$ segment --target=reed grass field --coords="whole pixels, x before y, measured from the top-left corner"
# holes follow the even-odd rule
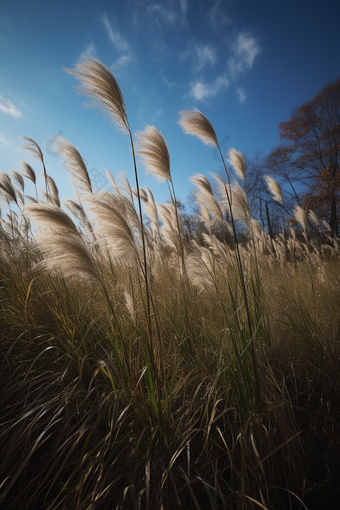
[[[180,112],[178,121],[185,135],[192,135],[219,151],[226,176],[194,174],[192,178],[202,231],[200,236],[190,233],[182,221],[172,177],[168,147],[162,134],[152,125],[133,136],[122,92],[110,70],[97,59],[84,58],[70,72],[80,83],[78,91],[88,97],[91,105],[109,118],[130,139],[135,180],[130,183],[124,174],[109,177],[113,192],[94,192],[85,163],[74,145],[63,139],[62,148],[77,198],[60,203],[58,188],[45,167],[43,151],[31,138],[24,138],[23,145],[43,171],[45,189],[34,196],[25,195],[25,185],[37,183],[36,170],[24,162],[21,173],[1,174],[0,183],[3,212],[0,227],[1,388],[0,393],[0,508],[8,510],[106,510],[329,509],[339,509],[340,451],[340,242],[314,214],[297,206],[292,213],[300,225],[271,236],[252,215],[242,181],[247,169],[242,153],[231,149],[228,169],[211,122],[198,110]],[[139,186],[139,177],[145,169],[169,187],[169,202],[157,204],[151,190]],[[266,178],[273,199],[282,204],[281,187],[272,177]]]

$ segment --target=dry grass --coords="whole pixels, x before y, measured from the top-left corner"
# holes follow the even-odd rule
[[[82,202],[67,201],[70,217],[57,203],[58,191],[46,173],[47,201],[27,205],[17,214],[13,208],[19,194],[8,176],[1,178],[3,196],[10,206],[8,219],[1,219],[0,282],[1,345],[0,438],[0,506],[7,509],[151,509],[301,509],[338,508],[340,465],[340,382],[340,349],[339,344],[340,298],[339,240],[323,237],[323,242],[310,240],[305,224],[305,241],[297,241],[295,234],[271,238],[253,217],[243,187],[220,184],[222,195],[217,198],[205,176],[193,177],[205,227],[204,244],[185,234],[175,199],[174,187],[169,187],[172,204],[156,205],[151,190],[134,190],[152,223],[144,225],[127,179],[119,186],[111,175],[115,193],[93,195],[87,171],[74,146],[64,142],[75,158],[71,171]],[[87,93],[121,128],[129,131],[124,101],[117,83],[103,64],[88,59],[74,71]],[[138,141],[140,154],[159,176],[170,181],[170,161],[165,140],[154,128],[148,128]],[[208,144],[217,144],[216,134],[207,118],[198,112],[181,112],[181,126]],[[242,222],[246,241],[240,244],[235,234],[237,225],[226,220],[226,214]],[[245,173],[242,154],[234,152],[236,171]],[[36,184],[34,170],[24,163],[24,176]],[[42,152],[31,139],[27,139],[43,163]],[[22,178],[15,174],[15,181],[23,191]]]

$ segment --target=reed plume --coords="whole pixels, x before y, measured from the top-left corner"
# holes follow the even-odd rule
[[[230,164],[231,164],[236,174],[240,179],[245,180],[246,170],[246,164],[245,159],[241,151],[238,151],[233,148],[231,148],[228,153],[228,160]]]
[[[154,198],[153,194],[150,189],[146,186],[145,188],[145,192],[144,207],[145,212],[151,221],[151,227],[154,233],[159,237],[159,231],[158,216],[157,207]],[[144,190],[141,189],[141,191],[144,191]]]
[[[217,147],[227,176],[229,186],[230,186],[230,178],[218,141],[216,134],[210,122],[202,113],[197,110],[192,111],[184,111],[180,112],[180,116],[179,123],[186,134],[191,134],[201,139],[206,145],[215,146]],[[252,340],[252,353],[254,374],[256,391],[255,394],[256,404],[259,405],[261,397],[260,392],[260,385],[257,370],[257,363],[254,345],[253,330],[253,326],[249,308],[247,293],[244,276],[239,244],[237,240],[237,235],[235,223],[233,215],[232,200],[232,196],[230,192],[230,188],[226,185],[225,190],[228,205],[230,212],[236,250],[236,255],[238,270],[240,276],[242,291],[244,298],[250,337]]]
[[[143,273],[145,281],[147,300],[147,308],[148,322],[150,345],[152,342],[152,332],[150,302],[147,261],[146,254],[146,244],[142,214],[142,210],[137,169],[134,146],[132,135],[128,121],[125,102],[122,93],[116,80],[108,67],[97,59],[87,57],[83,56],[81,61],[77,62],[74,70],[65,68],[66,72],[73,75],[79,80],[81,85],[77,88],[77,92],[90,98],[92,100],[86,105],[92,108],[98,108],[99,112],[110,119],[122,132],[129,135],[131,144],[134,167],[139,210],[143,251],[144,267]]]
[[[23,175],[28,179],[34,184],[36,196],[36,200],[38,200],[38,195],[36,183],[36,174],[32,167],[26,162],[25,161],[21,161],[21,164],[23,168]]]
[[[66,278],[78,279],[80,277],[89,281],[99,283],[100,279],[98,271],[90,254],[82,239],[80,234],[76,226],[70,217],[56,205],[48,204],[39,203],[26,205],[24,210],[28,217],[33,220],[39,229],[38,235],[36,236],[38,244],[44,255],[44,265],[54,273],[61,272]]]
[[[305,235],[307,235],[307,218],[306,213],[302,207],[298,205],[296,205],[294,210],[294,214],[296,221],[298,221],[301,225],[303,228]]]
[[[218,295],[216,284],[215,269],[215,263],[214,256],[210,249],[205,248],[201,246],[197,246],[195,253],[188,258],[187,270],[189,278],[192,284],[200,290],[200,292],[211,292],[214,296]]]
[[[102,192],[99,194],[93,195],[87,199],[89,209],[95,216],[95,223],[97,226],[97,231],[106,241],[110,252],[115,259],[123,257],[128,260],[132,258],[134,262],[139,255],[133,232],[128,222],[122,213],[122,202],[118,197],[106,192]]]
[[[244,225],[250,228],[251,215],[251,211],[249,205],[247,196],[245,192],[241,187],[237,181],[232,188],[232,210],[234,215],[238,220],[242,221]]]
[[[272,195],[273,200],[283,203],[283,200],[281,188],[279,184],[275,179],[271,177],[266,175],[264,178],[266,182],[268,188]]]
[[[23,173],[24,177],[28,178],[35,186],[36,184],[36,175],[34,170],[33,169],[27,162],[23,161],[22,160],[21,164],[23,168]]]
[[[16,192],[11,182],[11,180],[7,173],[1,172],[0,175],[0,189],[2,189],[5,193],[5,195],[9,201],[13,201],[17,204],[18,203],[17,199]]]
[[[24,193],[25,185],[24,180],[21,174],[18,172],[14,170],[12,170],[12,173],[14,181],[18,184],[21,189],[22,193]]]
[[[202,174],[198,173],[188,179],[196,186],[196,187],[204,193],[211,195],[213,195],[213,193],[211,185],[207,178]]]
[[[137,133],[137,139],[136,152],[141,158],[148,172],[155,176],[160,182],[167,180],[171,182],[170,163],[170,157],[166,141],[163,135],[153,126],[146,126],[144,131]]]
[[[75,76],[80,81],[81,85],[76,88],[77,93],[84,95],[93,100],[85,105],[88,107],[93,108],[98,108],[99,112],[113,121],[117,128],[126,133],[130,132],[124,99],[122,93],[116,80],[108,67],[97,59],[93,58],[89,58],[83,55],[82,60],[76,63],[74,70],[64,68],[66,72]]]
[[[181,126],[184,132],[191,135],[198,137],[205,144],[209,146],[218,146],[218,142],[216,134],[209,120],[198,110],[196,109],[192,111],[179,111],[180,118],[178,122]]]
[[[313,224],[317,227],[320,228],[320,221],[318,217],[314,211],[310,210],[309,211],[308,215]]]
[[[23,136],[22,139],[26,141],[26,144],[22,145],[22,148],[28,151],[34,158],[39,160],[42,164],[43,168],[43,172],[45,181],[45,185],[47,200],[49,199],[49,192],[48,187],[47,174],[44,159],[43,154],[38,144],[32,139],[28,137]]]
[[[53,205],[55,205],[60,208],[59,190],[54,180],[51,176],[47,175],[48,184],[50,192],[50,200]]]
[[[76,148],[68,141],[60,137],[60,141],[62,153],[66,159],[64,164],[71,174],[78,187],[80,191],[92,193],[92,187],[91,182],[86,166],[82,157]]]

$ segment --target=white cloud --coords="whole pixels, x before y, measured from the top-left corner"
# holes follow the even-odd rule
[[[169,25],[174,24],[177,20],[178,19],[178,15],[173,9],[164,7],[164,4],[153,4],[149,6],[149,13],[154,15],[164,22]]]
[[[237,90],[237,94],[241,103],[245,100],[247,96],[246,95],[242,87],[239,87]]]
[[[187,22],[188,0],[171,0],[155,3],[151,3],[147,6],[139,0],[139,3],[143,10],[142,15],[146,17],[149,26],[155,26],[159,29],[163,29],[164,25],[171,26],[181,24],[186,26]]]
[[[230,18],[225,14],[221,7],[221,2],[219,1],[218,0],[208,12],[208,20],[211,26],[215,31],[219,29],[221,27],[230,24],[231,22]]]
[[[211,97],[215,96],[222,90],[228,88],[229,82],[225,74],[217,77],[212,83],[208,84],[202,81],[191,82],[191,86],[190,95],[197,100],[203,101]]]
[[[186,51],[181,54],[180,58],[182,61],[188,58],[192,60],[192,64],[195,71],[198,72],[202,70],[206,65],[214,65],[217,60],[216,49],[209,44],[205,45],[197,43],[191,43]]]
[[[21,111],[16,108],[12,103],[10,100],[6,99],[2,96],[0,94],[0,111],[1,111],[6,114],[13,116],[15,118],[19,118],[21,115]]]
[[[91,42],[85,49],[83,53],[85,55],[88,57],[93,57],[97,55],[96,47],[95,46],[93,42]]]
[[[185,23],[186,23],[186,18],[188,7],[188,1],[186,0],[180,0],[180,5],[182,17],[182,22]]]
[[[172,82],[168,81],[166,77],[163,74],[163,80],[166,85],[168,85],[169,89],[170,89],[175,86],[177,86],[177,83],[176,82]]]
[[[10,144],[2,134],[0,134],[0,142],[4,143],[4,144],[8,145]]]
[[[113,72],[117,74],[121,72],[128,64],[134,60],[133,56],[129,54],[125,55],[124,55],[118,58],[110,67]]]
[[[233,75],[235,76],[250,69],[253,65],[255,58],[260,52],[260,48],[256,39],[250,35],[243,32],[238,35],[238,36],[233,46],[233,55],[229,61],[229,67]]]
[[[106,28],[109,39],[114,45],[118,51],[124,52],[128,52],[130,48],[128,44],[122,36],[120,35],[119,30],[111,25],[106,14],[105,13],[102,19],[102,20],[105,27]]]
[[[162,110],[163,109],[160,109],[153,115],[152,120],[153,120],[157,117],[163,113]]]
[[[106,14],[105,14],[102,19],[104,26],[106,27],[109,40],[113,43],[117,51],[123,54],[110,66],[112,71],[117,74],[123,71],[123,70],[130,62],[134,61],[134,55],[129,45],[126,41],[121,35],[116,27],[112,27],[110,23]]]

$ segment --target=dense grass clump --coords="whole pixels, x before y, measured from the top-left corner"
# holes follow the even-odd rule
[[[340,468],[340,347],[339,343],[340,293],[339,239],[331,238],[320,227],[317,239],[310,236],[304,210],[295,213],[305,232],[298,240],[295,231],[270,236],[252,216],[245,191],[239,183],[233,183],[222,157],[227,179],[216,176],[217,192],[204,175],[193,176],[203,229],[200,239],[186,233],[178,207],[167,145],[163,135],[150,125],[133,142],[122,92],[108,69],[99,61],[86,59],[71,72],[82,82],[81,90],[130,137],[137,188],[133,189],[123,174],[118,182],[110,175],[114,191],[94,194],[85,164],[76,148],[65,140],[62,145],[77,192],[77,201],[68,200],[61,209],[58,190],[45,168],[42,151],[33,140],[26,138],[29,150],[43,163],[46,194],[27,198],[24,178],[16,172],[17,190],[5,173],[0,180],[1,193],[8,205],[8,217],[1,220],[0,280],[1,352],[0,429],[0,507],[8,509],[147,509],[301,509],[338,508]],[[198,111],[181,112],[180,123],[184,131],[219,149],[217,136],[208,119]],[[137,154],[149,171],[169,184],[170,203],[156,204],[151,190],[138,187]],[[246,163],[241,153],[232,149],[228,158],[240,180],[246,176]],[[282,201],[282,192],[275,180],[267,178],[274,200]],[[25,162],[23,176],[36,184],[35,171]]]

